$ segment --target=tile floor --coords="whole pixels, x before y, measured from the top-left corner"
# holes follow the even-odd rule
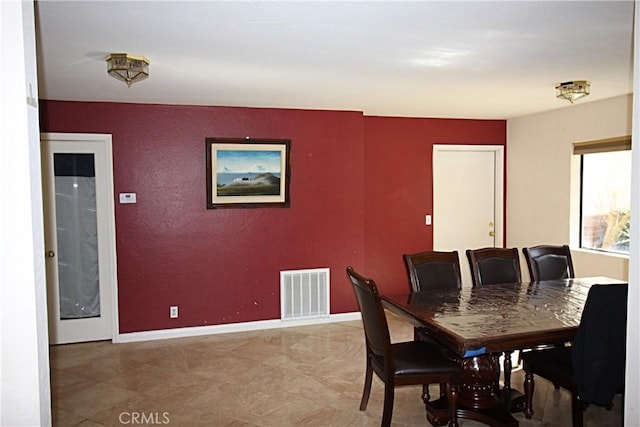
[[[116,344],[100,342],[53,346],[50,353],[53,418],[53,426],[67,427],[157,425],[182,426],[276,426],[379,426],[382,413],[383,385],[375,376],[368,408],[363,413],[358,410],[364,375],[364,337],[360,321],[320,325],[135,343]],[[532,420],[526,420],[522,414],[515,414],[521,426],[571,426],[570,396],[564,391],[557,391],[540,378],[536,382],[535,413]],[[418,387],[397,388],[392,425],[397,426],[428,426]],[[590,406],[585,413],[585,426],[590,427],[622,426],[621,402],[618,398],[612,411]],[[389,313],[391,334],[393,342],[412,339],[412,327]],[[511,383],[521,389],[523,372],[515,371]],[[484,425],[473,421],[461,420],[461,426],[470,427]],[[437,395],[437,385],[432,394]]]

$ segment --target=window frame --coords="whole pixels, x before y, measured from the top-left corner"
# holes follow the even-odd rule
[[[584,155],[590,154],[607,153],[618,151],[629,151],[631,154],[631,135],[625,135],[625,136],[609,138],[598,140],[579,142],[573,143],[573,155],[579,156],[579,173],[578,222],[578,237],[577,241],[579,249],[601,253],[624,256],[628,256],[630,252],[617,251],[609,249],[593,248],[583,246],[583,224],[584,220],[583,215],[584,181]]]

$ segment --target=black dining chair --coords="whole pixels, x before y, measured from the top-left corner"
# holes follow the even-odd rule
[[[575,276],[571,253],[570,249],[568,245],[537,245],[539,246],[527,247],[522,249],[527,265],[531,280],[536,282],[540,281],[557,279],[574,278]]]
[[[474,287],[494,284],[517,283],[521,283],[521,271],[520,266],[519,253],[517,248],[500,248],[489,247],[478,249],[469,249],[465,251],[468,259],[471,273],[472,283]],[[510,380],[512,368],[511,354],[514,352],[510,351],[504,353],[503,373],[504,375],[504,389],[510,389]]]
[[[461,276],[459,259],[457,251],[446,252],[444,251],[426,251],[412,254],[404,254],[403,257],[407,271],[411,292],[422,292],[437,289],[454,288],[461,289]],[[423,328],[416,327],[414,330],[414,339],[427,339],[427,331]]]
[[[538,282],[548,280],[574,278],[575,276],[570,249],[568,245],[537,245],[539,246],[527,247],[522,249],[527,265],[531,281]],[[541,349],[553,347],[558,347],[558,345],[547,345],[535,347]],[[522,362],[522,351],[519,355],[519,362]],[[560,384],[553,384],[557,390]]]
[[[478,249],[468,249],[466,253],[471,271],[472,285],[477,286],[496,284],[513,283],[521,283],[521,273],[519,255],[517,248],[497,248],[489,247]]]
[[[432,342],[414,341],[391,343],[388,325],[383,306],[375,282],[358,274],[350,265],[347,269],[347,275],[353,286],[362,317],[365,335],[366,355],[366,370],[364,387],[359,410],[364,411],[367,406],[374,372],[385,384],[384,408],[381,427],[390,426],[392,417],[395,387],[406,385],[421,385],[433,383],[446,383],[450,417],[449,426],[458,426],[457,417],[457,402],[458,398],[457,383],[458,377],[462,372],[461,366],[445,356],[443,348]]]
[[[452,288],[461,289],[461,275],[458,251],[424,251],[418,253],[404,254],[403,257],[407,271],[410,285],[411,292],[426,292],[430,290]],[[414,339],[428,341],[432,340],[425,328],[414,327]],[[430,397],[428,384],[423,387],[423,396],[428,401]],[[443,397],[446,393],[446,384],[440,384],[440,396]]]
[[[427,290],[445,288],[461,288],[461,276],[458,252],[456,251],[447,252],[443,251],[426,251],[417,253],[403,255],[408,274],[412,292],[427,291]]]
[[[572,396],[572,427],[583,427],[583,412],[586,405],[592,403],[610,408],[615,394],[624,392],[626,351],[627,299],[628,284],[613,284],[611,285],[594,285],[590,288],[582,314],[580,324],[572,346],[530,351],[522,355],[525,377],[524,384],[525,396],[524,415],[529,420],[533,414],[534,375],[538,375],[568,390]]]

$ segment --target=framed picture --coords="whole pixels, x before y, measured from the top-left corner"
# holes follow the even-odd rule
[[[289,197],[290,170],[289,166],[290,148],[290,140],[215,138],[206,138],[207,209],[224,208],[267,207],[289,207],[290,202]]]

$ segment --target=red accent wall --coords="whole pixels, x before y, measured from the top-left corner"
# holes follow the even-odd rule
[[[331,271],[331,313],[357,311],[353,290],[344,275],[347,264],[376,279],[382,289],[407,286],[401,253],[432,248],[431,228],[423,225],[424,214],[432,210],[431,150],[434,143],[505,144],[506,121],[499,121],[365,117],[361,112],[254,108],[40,101],[42,132],[112,133],[113,148],[120,333],[275,319],[279,318],[279,270],[329,267]],[[290,208],[206,209],[205,137],[245,137],[291,139]],[[116,199],[121,192],[137,192],[137,204],[119,204]],[[170,305],[180,306],[180,318],[169,319]]]
[[[433,227],[425,225],[425,214],[433,214],[433,181],[432,158],[434,144],[491,145],[506,145],[506,120],[494,120],[373,117],[365,117],[365,148],[364,152],[365,172],[365,270],[367,275],[374,278],[381,292],[406,291],[409,285],[402,254],[429,250],[433,250]],[[465,263],[464,253],[459,262]]]

